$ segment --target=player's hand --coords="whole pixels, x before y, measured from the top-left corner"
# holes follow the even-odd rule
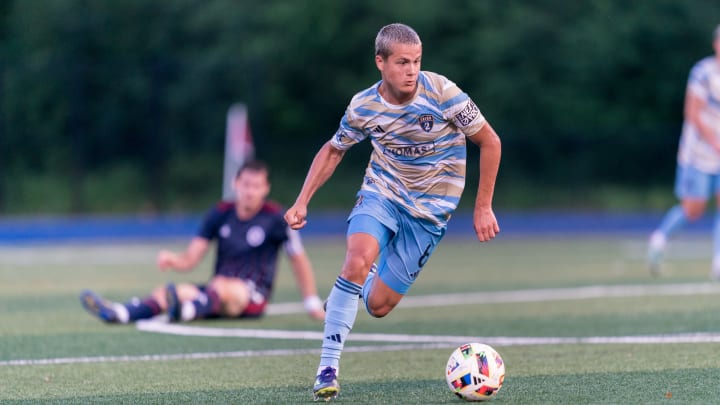
[[[303,303],[304,307],[310,317],[316,320],[325,320],[325,312],[323,303],[317,295],[305,297]]]
[[[479,241],[484,242],[491,240],[500,232],[499,226],[492,209],[488,208],[474,210],[473,223],[475,232]]]
[[[319,310],[317,310],[309,312],[308,315],[315,320],[317,320],[321,321],[325,319],[325,311],[321,309]]]
[[[291,228],[295,230],[300,229],[307,223],[306,219],[307,215],[307,206],[297,203],[290,207],[287,211],[284,217],[286,221]]]
[[[165,271],[170,270],[176,267],[177,259],[178,258],[177,254],[171,251],[165,250],[161,250],[158,254],[156,262],[157,266],[160,271]]]

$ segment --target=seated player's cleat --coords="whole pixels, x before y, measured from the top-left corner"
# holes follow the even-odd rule
[[[647,261],[649,270],[651,275],[656,277],[661,275],[662,271],[661,266],[666,243],[666,237],[660,233],[656,232],[651,235],[648,246]]]
[[[170,322],[179,322],[181,319],[181,304],[178,298],[176,287],[173,283],[168,283],[166,286],[166,292],[167,314]]]
[[[85,290],[80,293],[80,298],[82,305],[89,313],[106,322],[113,323],[119,322],[117,315],[113,307],[113,303],[104,299],[97,294],[89,290]]]
[[[329,367],[324,368],[316,378],[313,389],[314,401],[321,399],[328,401],[338,396],[340,389],[337,379],[336,369],[328,366]]]

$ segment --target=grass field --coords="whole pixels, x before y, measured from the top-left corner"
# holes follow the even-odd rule
[[[492,404],[669,403],[714,403],[720,396],[717,380],[720,370],[720,285],[708,281],[710,242],[704,239],[681,239],[671,246],[666,275],[652,280],[644,268],[645,237],[610,236],[604,237],[503,237],[482,246],[470,240],[445,239],[404,302],[385,319],[372,319],[361,310],[343,356],[339,403],[357,404],[376,403],[398,404],[463,403],[449,392],[444,380],[444,365],[454,346],[467,339],[490,343],[501,353],[507,366],[505,384]],[[204,403],[279,404],[312,402],[311,387],[318,358],[322,325],[295,310],[299,297],[286,262],[282,264],[271,315],[256,321],[200,321],[182,325],[180,330],[145,331],[133,325],[105,325],[84,313],[76,296],[84,288],[91,288],[116,301],[142,294],[167,281],[205,281],[210,271],[210,259],[191,274],[162,274],[153,269],[155,253],[160,247],[183,248],[184,241],[169,242],[43,245],[0,248],[0,402],[107,403]],[[336,277],[344,248],[340,240],[305,240],[316,269],[321,295],[325,295]]]

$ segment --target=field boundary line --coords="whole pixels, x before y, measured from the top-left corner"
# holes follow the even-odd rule
[[[720,283],[704,282],[702,283],[688,283],[645,285],[605,285],[559,288],[495,291],[464,293],[436,294],[417,296],[405,296],[396,308],[413,308],[481,304],[538,302],[608,298],[642,297],[647,296],[664,296],[720,294]],[[304,313],[303,303],[274,303],[268,305],[267,315],[282,315]]]
[[[33,366],[75,364],[106,363],[121,363],[155,361],[199,360],[275,356],[284,356],[308,354],[320,354],[321,349],[284,349],[262,350],[252,350],[221,352],[204,352],[169,354],[110,356],[94,356],[12,360],[0,361],[0,367],[9,366]],[[395,351],[419,349],[450,348],[449,344],[425,344],[412,347],[405,345],[388,345],[347,347],[345,352],[364,352]]]
[[[652,344],[675,343],[720,343],[720,332],[699,332],[696,333],[616,336],[568,337],[539,337],[477,336],[431,335],[368,333],[352,333],[351,338],[352,342],[379,342],[412,344],[435,343],[460,344],[476,341],[499,346],[573,344]],[[308,340],[321,342],[323,338],[323,332],[311,331],[260,329],[205,327],[178,324],[174,324],[158,321],[144,321],[137,324],[138,330],[147,332],[200,337],[227,337],[269,339]]]
[[[409,335],[353,334],[353,341],[361,341],[371,336],[383,336],[386,342],[410,336],[413,340],[401,344],[354,346],[348,346],[343,350],[347,353],[360,353],[415,350],[448,349],[455,348],[458,344],[477,341],[499,347],[508,346],[553,345],[560,344],[659,344],[682,343],[720,343],[720,333],[689,333],[683,334],[593,337],[480,337]],[[0,361],[0,367],[19,366],[38,366],[72,364],[144,362],[151,361],[206,360],[216,359],[317,354],[321,352],[319,348],[313,349],[300,349],[249,350],[224,352],[206,352],[126,356],[94,356],[12,360]],[[309,333],[301,331],[273,331],[279,333],[283,332],[290,336],[296,333]],[[155,321],[146,323],[161,323]]]

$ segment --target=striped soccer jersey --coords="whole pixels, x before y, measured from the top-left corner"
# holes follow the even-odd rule
[[[716,137],[720,137],[720,64],[714,56],[710,56],[703,59],[693,66],[690,73],[686,91],[706,101],[706,107],[701,114],[701,118],[713,130]],[[683,124],[683,128],[678,151],[678,163],[683,166],[690,165],[703,172],[716,174],[720,173],[720,155],[702,138],[694,124],[687,120]]]
[[[486,122],[478,107],[455,83],[436,73],[421,71],[418,78],[418,87],[415,97],[405,105],[392,105],[383,99],[378,90],[381,81],[354,96],[341,120],[340,127],[330,141],[334,147],[344,150],[369,137],[373,148],[361,189],[378,193],[397,203],[414,217],[425,219],[443,227],[458,204],[465,184],[466,164],[466,137],[476,134]]]

